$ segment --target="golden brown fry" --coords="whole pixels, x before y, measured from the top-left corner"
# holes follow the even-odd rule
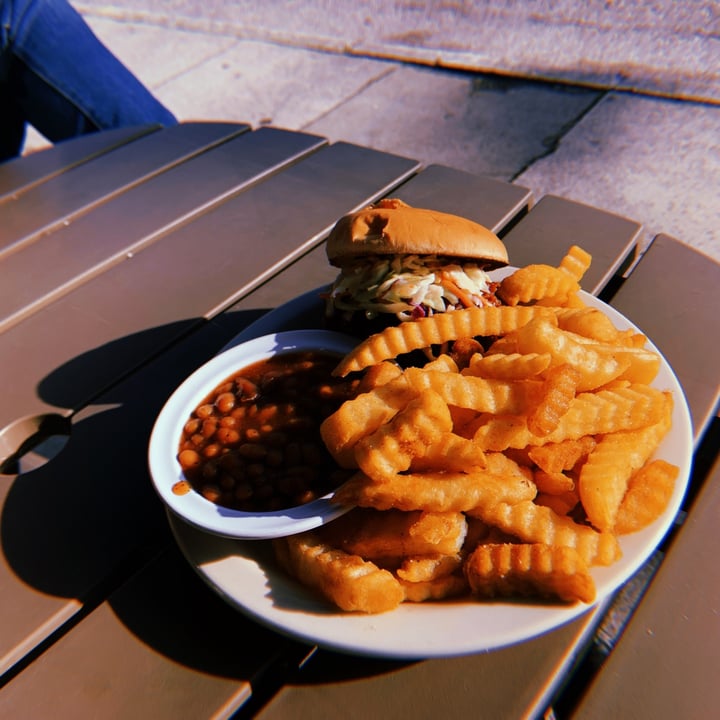
[[[472,358],[468,367],[462,374],[490,379],[511,380],[520,380],[533,378],[539,375],[549,367],[552,356],[548,353],[534,353],[524,354],[516,353],[504,354],[498,353],[484,356],[477,355]]]
[[[579,497],[576,490],[572,490],[561,494],[552,494],[539,492],[535,500],[536,504],[550,508],[558,515],[562,516],[570,514],[577,506],[579,502]]]
[[[410,556],[405,557],[396,571],[397,577],[401,580],[413,583],[433,581],[448,576],[461,568],[462,560],[460,552],[450,555],[441,554]]]
[[[591,255],[577,245],[572,245],[559,264],[559,268],[569,274],[573,279],[579,283],[590,266],[592,259]]]
[[[356,467],[354,455],[354,446],[363,437],[373,432],[390,420],[417,395],[416,391],[409,387],[405,378],[402,376],[370,391],[345,402],[338,410],[323,421],[320,428],[321,435],[326,447],[340,465],[347,468]]]
[[[436,513],[419,511],[405,512],[398,510],[377,511],[373,509],[355,508],[328,526],[322,537],[328,540],[331,545],[348,553],[358,555],[367,560],[377,561],[389,557],[402,557],[436,554],[450,556],[457,554],[463,546],[467,531],[465,516],[459,512]]]
[[[580,555],[571,547],[553,547],[539,543],[527,544],[502,544],[480,545],[465,562],[465,573],[472,592],[483,597],[509,596],[556,597],[562,601],[592,603],[596,595],[594,581]]]
[[[410,367],[405,372],[405,377],[410,387],[414,388],[418,393],[432,388],[450,406],[471,408],[476,412],[509,413],[521,413],[525,411],[529,403],[536,395],[541,383],[531,380],[514,382],[476,377],[454,373],[447,373],[427,370],[423,368]]]
[[[496,294],[502,301],[511,306],[540,300],[544,298],[553,298],[554,302],[564,303],[567,298],[579,290],[579,284],[570,273],[548,265],[540,264],[532,264],[519,269],[502,280]]]
[[[486,351],[485,356],[490,356],[496,354],[502,354],[506,355],[515,354],[519,354],[517,339],[517,330],[495,339]]]
[[[656,520],[665,511],[672,496],[679,471],[678,467],[662,460],[655,460],[642,467],[630,480],[627,491],[623,499],[618,512],[614,530],[619,535],[631,533],[640,530]]]
[[[598,308],[590,307],[582,308],[566,308],[557,311],[558,328],[579,336],[602,343],[615,343],[624,336],[615,326],[610,318]]]
[[[413,457],[409,469],[413,472],[437,472],[441,471],[452,472],[468,472],[484,468],[486,464],[485,453],[470,439],[465,438],[452,432],[442,433],[440,438],[425,448],[423,454]]]
[[[617,376],[617,380],[626,380],[633,383],[642,383],[649,384],[653,382],[659,371],[661,362],[660,357],[657,353],[643,348],[631,347],[611,347],[590,345],[591,349],[599,354],[609,356],[627,367]]]
[[[389,327],[360,343],[342,359],[333,372],[336,376],[344,376],[386,360],[416,350],[466,337],[488,337],[504,335],[524,325],[533,317],[542,316],[554,319],[555,315],[551,308],[493,306],[489,307],[475,307],[439,314]]]
[[[468,473],[428,473],[402,474],[380,480],[372,480],[360,472],[356,474],[336,491],[332,501],[342,504],[386,510],[394,508],[406,511],[421,510],[436,512],[455,511],[459,512],[470,511],[480,505],[502,501],[514,502],[534,498],[536,491],[534,484],[524,476],[494,475],[484,471]]]
[[[671,396],[667,395],[663,415],[659,421],[650,426],[632,431],[618,432],[606,435],[589,455],[580,472],[578,486],[581,501],[590,522],[601,531],[611,531],[615,525],[619,507],[627,491],[630,477],[646,463],[670,428],[672,408]]]
[[[627,388],[621,388],[577,395],[555,430],[543,437],[535,436],[528,430],[526,417],[514,415],[493,417],[479,427],[473,439],[487,451],[501,451],[510,447],[519,448],[580,438],[586,435],[594,435],[641,428],[658,421],[663,415],[666,399],[662,391],[643,385],[633,385]]]
[[[614,356],[597,352],[589,345],[582,342],[577,342],[571,334],[558,328],[552,323],[541,317],[529,322],[518,331],[518,348],[521,353],[548,353],[552,356],[551,367],[566,364],[575,369],[581,376],[577,386],[578,391],[582,392],[595,389],[617,377],[629,366],[629,361],[622,362]]]
[[[602,533],[588,526],[578,524],[568,517],[557,515],[551,508],[538,505],[528,499],[514,504],[503,502],[479,508],[479,516],[486,522],[529,543],[541,543],[554,546],[574,547],[588,566],[597,565],[611,565],[620,555],[620,550],[617,540],[613,534],[608,532]]]
[[[405,601],[418,603],[427,601],[440,600],[459,596],[465,594],[468,589],[467,582],[463,576],[458,574],[451,574],[431,580],[416,582],[410,582],[400,579],[399,581],[405,594]]]
[[[389,360],[387,360],[368,368],[360,381],[358,388],[358,394],[368,392],[397,378],[402,375],[402,369],[396,364]]]
[[[541,446],[529,447],[528,454],[530,460],[547,473],[557,473],[574,468],[579,462],[584,460],[597,444],[596,440],[593,436],[587,435],[576,439],[563,441],[558,443],[550,443]]]
[[[575,483],[573,479],[561,472],[555,472],[549,473],[542,470],[536,470],[533,476],[534,481],[539,493],[555,495],[560,495],[575,490]]]
[[[321,541],[313,531],[274,540],[273,544],[278,561],[287,573],[309,587],[320,591],[322,595],[343,610],[370,613],[380,613],[395,609],[404,599],[405,593],[399,582],[389,571],[380,569],[373,563],[330,547]]]
[[[424,390],[404,408],[389,422],[381,426],[371,434],[359,440],[355,446],[355,458],[358,467],[370,477],[374,478],[397,473],[408,469],[414,457],[423,454],[427,445],[431,444],[452,430],[452,419],[447,405],[438,394],[431,390]]]
[[[448,354],[444,353],[439,355],[435,358],[427,362],[423,367],[427,370],[431,370],[440,372],[455,373],[459,371],[457,364],[453,358]]]
[[[568,410],[581,380],[581,375],[576,369],[568,365],[559,365],[546,372],[542,395],[536,406],[527,413],[527,422],[528,428],[533,435],[542,436],[547,435],[557,427],[561,418]]]

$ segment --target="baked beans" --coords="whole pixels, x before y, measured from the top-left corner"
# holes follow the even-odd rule
[[[356,392],[358,381],[332,377],[331,372],[340,357],[327,352],[298,351],[285,353],[257,362],[227,379],[213,390],[193,412],[184,425],[178,452],[178,460],[190,486],[217,505],[244,511],[261,512],[283,509],[307,503],[337,488],[351,473],[339,467],[326,449],[319,432],[320,423]],[[176,493],[188,488],[179,482]]]

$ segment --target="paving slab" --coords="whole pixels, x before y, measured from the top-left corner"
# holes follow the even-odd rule
[[[362,92],[369,86],[397,70],[397,64],[378,60],[354,58],[254,41],[236,41],[231,47],[156,88],[156,96],[170,107],[180,119],[232,120],[246,122],[254,126],[269,124],[287,129],[300,130]],[[176,50],[181,51],[184,43],[176,43]]]
[[[525,168],[551,151],[567,128],[577,122],[600,97],[600,93],[589,89],[563,87],[551,84],[426,68],[403,64],[305,128],[334,140],[343,139],[416,158],[426,164],[438,163],[503,180],[511,180]]]
[[[639,220],[644,224],[646,240],[663,231],[719,260],[720,259],[720,107],[689,102],[671,102],[621,93],[610,93],[564,135],[554,152],[540,159],[518,176],[517,181],[531,188],[538,194],[553,193],[584,202]]]
[[[575,0],[486,0],[481,3],[464,0],[362,0],[340,3],[329,0],[310,0],[289,4],[281,0],[235,0],[112,0],[84,0],[73,3],[84,12],[135,21],[331,51],[375,56],[455,68],[497,73],[720,102],[720,7],[712,0],[677,2],[670,0],[592,0],[580,3]]]

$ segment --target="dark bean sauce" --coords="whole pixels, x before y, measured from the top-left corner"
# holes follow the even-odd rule
[[[331,372],[339,360],[337,355],[314,351],[288,352],[256,363],[230,377],[213,390],[194,411],[185,424],[179,446],[178,459],[189,485],[210,501],[222,506],[242,511],[263,512],[288,508],[307,503],[337,488],[351,474],[337,465],[325,447],[319,433],[320,423],[356,392],[357,381],[332,377]]]

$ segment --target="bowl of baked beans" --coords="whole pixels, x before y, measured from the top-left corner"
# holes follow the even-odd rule
[[[333,461],[320,436],[320,423],[357,392],[357,381],[333,377],[332,370],[358,340],[340,333],[322,330],[302,330],[266,335],[231,347],[201,366],[176,389],[160,412],[150,437],[149,466],[153,484],[161,499],[174,514],[199,529],[223,536],[247,539],[272,538],[312,529],[337,517],[348,510],[329,501],[334,491],[351,473]]]

